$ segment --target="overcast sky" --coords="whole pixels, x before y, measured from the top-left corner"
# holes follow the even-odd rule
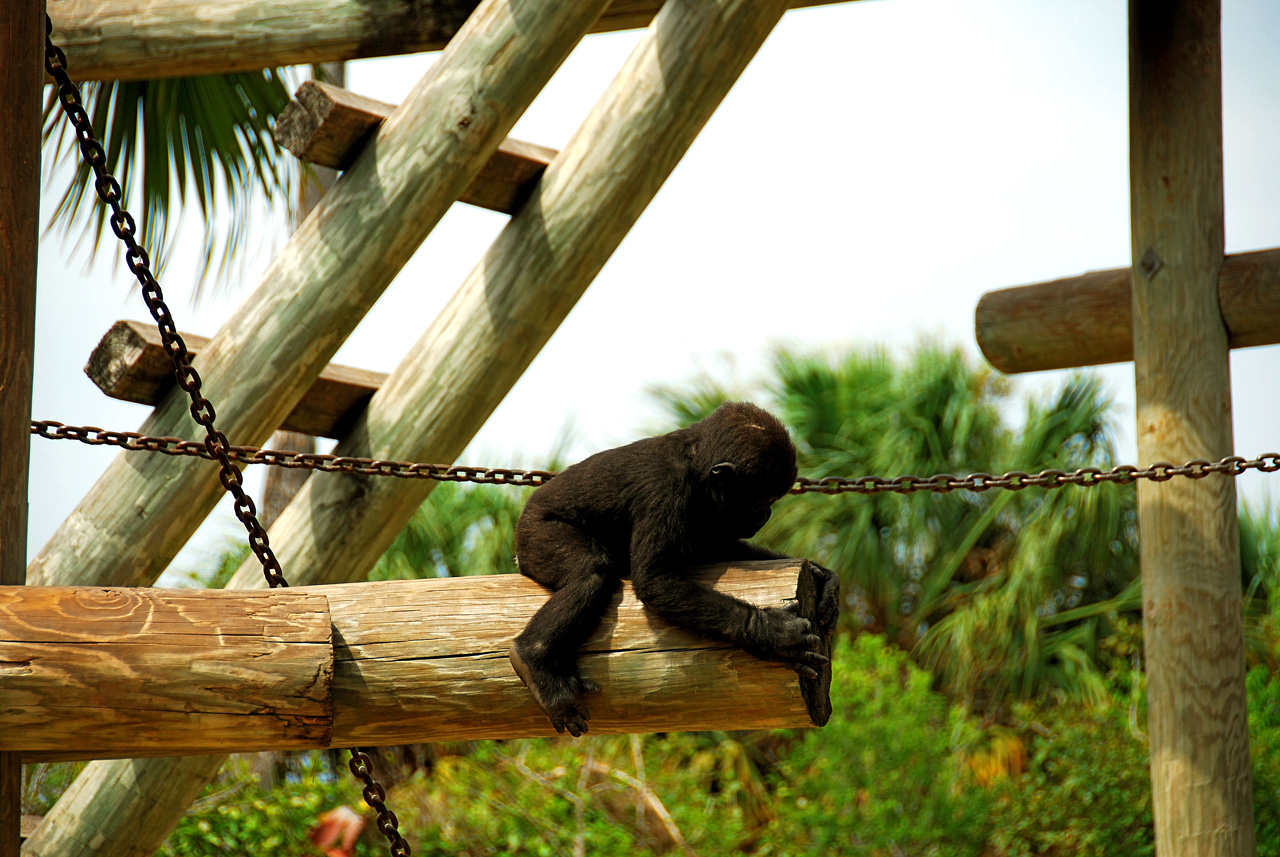
[[[1006,0],[865,0],[788,13],[624,243],[461,460],[495,466],[538,463],[571,424],[573,458],[636,438],[655,418],[644,387],[682,382],[702,370],[748,380],[758,375],[771,345],[839,349],[880,343],[901,351],[928,337],[959,345],[977,358],[972,312],[983,291],[1129,264],[1126,4],[1117,0],[1076,0],[1070,4]],[[1280,246],[1280,4],[1267,0],[1223,0],[1226,244],[1228,253]],[[104,397],[82,374],[92,347],[115,319],[148,317],[130,276],[109,252],[88,267],[70,244],[46,235],[40,258],[33,418],[133,430],[148,410]],[[453,208],[335,359],[362,368],[391,371],[500,231],[506,217],[460,204]],[[511,136],[556,148],[566,142],[638,41],[639,31],[587,37],[514,129]],[[32,449],[29,555],[42,546],[115,455],[114,451],[35,438]],[[1236,453],[1248,456],[1280,449],[1280,350],[1273,346],[1232,352]],[[210,336],[253,287],[270,256],[248,262],[246,281],[189,304],[202,225],[194,213],[184,220],[183,251],[161,279],[181,330]],[[349,63],[348,89],[396,103],[426,71],[434,54]],[[1099,369],[1116,398],[1123,461],[1134,461],[1133,370],[1127,364]],[[226,501],[175,564],[192,569],[241,531]],[[1279,495],[1264,476],[1252,473],[1239,481],[1246,501]],[[1060,384],[1065,372],[1024,375],[1015,388],[1025,395]]]

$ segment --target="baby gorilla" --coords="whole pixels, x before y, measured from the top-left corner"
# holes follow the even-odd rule
[[[532,493],[515,531],[518,567],[523,574],[554,592],[514,642],[509,654],[513,668],[558,730],[578,736],[588,728],[589,713],[583,698],[601,688],[577,672],[577,652],[596,628],[622,577],[630,577],[637,598],[663,618],[696,633],[735,644],[760,657],[781,661],[805,677],[814,678],[827,659],[820,651],[821,637],[834,626],[838,610],[838,578],[827,569],[818,600],[819,628],[797,614],[798,605],[760,608],[700,584],[688,576],[691,567],[719,562],[783,558],[748,541],[770,518],[770,506],[790,490],[797,474],[795,449],[783,425],[766,411],[747,403],[727,403],[693,426],[596,454],[571,467]]]

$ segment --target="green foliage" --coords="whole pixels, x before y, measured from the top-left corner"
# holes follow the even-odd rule
[[[1030,745],[1029,769],[1020,777],[1005,779],[993,791],[998,796],[991,817],[991,844],[1002,857],[1026,857],[1043,854],[1061,854],[1076,857],[1105,857],[1117,854],[1138,856],[1154,854],[1148,758],[1145,744],[1131,733],[1122,709],[1096,707],[1088,709],[1058,706],[1040,713],[1020,706],[1017,713],[1028,719],[1023,723]]]
[[[222,267],[253,233],[248,208],[256,190],[269,202],[289,199],[288,189],[298,183],[291,159],[283,159],[272,135],[274,119],[289,101],[291,87],[282,72],[270,68],[264,71],[137,81],[88,82],[81,85],[83,104],[106,153],[106,167],[120,182],[125,203],[138,221],[140,243],[147,247],[158,266],[164,258],[175,234],[169,216],[171,206],[185,204],[192,194],[207,225],[203,264],[207,271],[215,261]],[[81,161],[74,131],[62,115],[52,88],[44,109],[43,140],[53,143],[51,164],[74,161],[78,166],[51,219],[50,228],[69,229],[82,215],[86,201],[96,200],[91,170]],[[104,236],[113,239],[107,223],[108,209],[98,204],[93,220],[85,219],[80,244],[95,250]],[[226,217],[214,218],[224,205],[229,207]]]
[[[988,835],[987,815],[992,801],[986,792],[968,787],[960,751],[978,740],[974,727],[945,698],[930,689],[931,676],[911,663],[905,654],[887,645],[882,637],[865,634],[837,649],[832,694],[835,716],[823,730],[810,732],[782,764],[783,782],[778,789],[779,819],[761,843],[760,853],[807,855],[814,853],[884,855],[943,853],[957,855],[981,855]]]
[[[454,576],[514,572],[514,539],[515,525],[530,489],[516,489],[506,486],[472,485],[444,482],[436,486],[369,575],[372,580]]]
[[[306,836],[323,812],[341,804],[363,808],[356,780],[337,776],[322,764],[323,754],[307,754],[298,757],[301,765],[288,784],[270,792],[264,791],[234,760],[228,764],[167,839],[158,853],[166,857],[195,857],[231,854],[270,854],[282,857],[314,857],[318,852]],[[379,849],[362,839],[357,844],[356,855],[379,854]]]

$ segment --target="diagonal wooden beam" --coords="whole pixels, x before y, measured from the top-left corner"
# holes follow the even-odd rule
[[[441,50],[461,27],[476,4],[474,0],[274,0],[268,3],[261,0],[49,0],[49,11],[54,23],[54,40],[65,49],[79,80],[133,80],[219,73]],[[591,33],[648,27],[663,0],[615,0],[591,26]],[[826,5],[848,0],[792,0],[791,8]]]
[[[1130,361],[1133,357],[1132,271],[1128,267],[1090,272],[1074,277],[986,292],[975,309],[975,337],[986,359],[999,370],[1008,374]],[[1226,256],[1218,278],[1218,302],[1231,349],[1280,343],[1280,248]]]
[[[338,170],[346,170],[354,163],[362,148],[396,107],[319,81],[307,81],[300,86],[293,99],[277,118],[274,134],[277,142],[301,160]],[[458,201],[513,215],[556,154],[556,150],[507,137],[460,197]]]
[[[24,665],[7,676],[0,711],[0,751],[21,751],[26,761],[158,756],[399,744],[435,741],[555,736],[554,728],[507,662],[509,644],[546,599],[548,591],[518,574],[287,588],[265,592],[84,587],[0,587],[0,662]],[[623,581],[597,629],[581,650],[580,668],[604,688],[591,702],[591,734],[810,727],[824,724],[830,711],[825,682],[803,682],[788,667],[756,658],[734,647],[675,627],[648,612]],[[804,559],[709,567],[698,578],[718,591],[766,607],[797,599],[806,618],[815,619],[815,572]]]
[[[261,446],[295,406],[354,328],[468,184],[599,13],[606,0],[524,0],[515,7],[503,0],[485,0],[434,66],[293,235],[254,291],[211,341],[198,366],[206,396],[217,410],[219,428],[235,443]],[[181,462],[163,456],[117,457],[29,566],[29,579],[36,584],[149,584],[160,574],[223,494],[215,469],[197,461]],[[175,387],[142,426],[143,433],[202,439],[183,391]]]
[[[156,328],[151,322],[120,320],[112,326],[91,354],[84,372],[104,394],[120,400],[149,405],[158,405],[174,386],[174,369]],[[386,379],[386,374],[329,363],[277,428],[315,436],[340,439],[354,422],[376,390]],[[195,334],[181,333],[190,353],[196,358],[208,348],[209,339]],[[194,363],[198,371],[202,364],[197,358]]]

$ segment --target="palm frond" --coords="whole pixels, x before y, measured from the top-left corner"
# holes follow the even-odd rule
[[[106,167],[120,182],[124,200],[139,222],[139,238],[159,269],[172,251],[177,226],[171,215],[193,197],[204,224],[203,259],[196,295],[211,272],[219,280],[232,270],[231,262],[245,249],[249,237],[265,230],[249,230],[251,207],[262,202],[286,211],[296,168],[292,158],[283,158],[271,134],[275,118],[288,102],[291,88],[283,71],[270,69],[259,72],[135,81],[92,82],[81,85],[83,102],[106,152]],[[47,162],[52,168],[76,160],[77,166],[56,207],[47,228],[77,235],[73,243],[95,255],[104,237],[111,237],[105,206],[97,206],[93,217],[86,216],[85,203],[93,198],[91,171],[79,158],[75,134],[61,114],[54,91],[50,90],[44,109],[43,138],[53,153]]]

